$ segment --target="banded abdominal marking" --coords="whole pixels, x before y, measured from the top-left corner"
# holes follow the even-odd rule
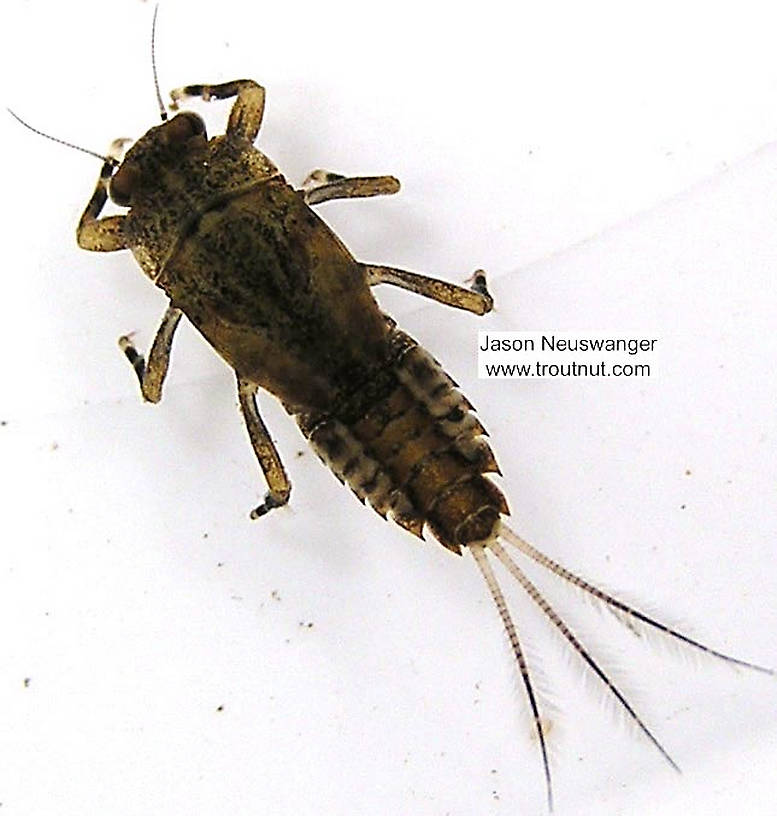
[[[524,556],[608,607],[630,628],[643,624],[698,650],[732,664],[771,674],[769,669],[723,654],[652,618],[572,572],[523,539],[506,525],[502,517],[510,513],[502,491],[487,476],[500,473],[494,454],[484,438],[485,431],[471,405],[439,363],[412,338],[392,325],[390,364],[374,372],[367,385],[329,413],[294,414],[300,428],[323,462],[361,501],[422,539],[425,526],[443,546],[457,554],[468,547],[483,577],[501,619],[526,692],[540,748],[549,810],[553,811],[553,793],[546,735],[528,664],[507,601],[487,555],[489,551],[523,589],[571,647],[673,769],[680,768],[619,688],[501,543],[506,542]]]
[[[168,295],[168,303],[147,358],[135,348],[130,334],[121,337],[118,344],[131,363],[146,402],[160,401],[175,331],[184,315],[235,373],[239,404],[256,458],[269,488],[263,503],[250,514],[254,519],[288,503],[292,486],[255,400],[260,388],[274,395],[286,408],[323,461],[366,504],[420,538],[427,527],[445,548],[457,554],[468,548],[482,574],[504,626],[528,698],[539,743],[549,809],[553,802],[549,759],[540,707],[515,625],[488,554],[506,569],[671,765],[676,765],[636,712],[502,544],[610,607],[630,628],[642,623],[727,662],[772,673],[768,670],[716,652],[620,601],[546,556],[507,527],[508,505],[500,489],[489,478],[500,471],[473,408],[436,360],[380,311],[370,287],[387,283],[478,316],[490,311],[493,304],[481,269],[475,273],[468,288],[402,269],[360,263],[312,208],[327,201],[397,194],[400,184],[394,176],[346,176],[317,168],[297,189],[289,185],[271,160],[253,146],[263,120],[266,90],[252,79],[189,85],[171,91],[171,111],[187,98],[234,100],[224,135],[209,138],[203,118],[189,111],[168,119],[153,69],[162,123],[149,129],[124,155],[121,139],[102,158],[103,166],[76,230],[79,246],[98,253],[131,250],[148,279]],[[109,197],[124,213],[102,214]]]
[[[298,414],[296,418],[301,429],[322,460],[355,494],[383,517],[388,517],[421,538],[425,524],[445,547],[459,554],[462,546],[491,538],[501,514],[509,513],[505,497],[484,474],[499,471],[494,455],[483,437],[484,431],[470,404],[435,359],[405,333],[393,327],[389,339],[391,364],[375,372],[368,394],[357,393],[346,405],[328,414]]]

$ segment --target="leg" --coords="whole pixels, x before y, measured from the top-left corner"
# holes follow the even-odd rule
[[[145,401],[155,403],[160,401],[162,394],[162,386],[168,370],[171,346],[174,334],[182,314],[179,309],[169,306],[158,329],[150,351],[147,363],[132,343],[130,337],[126,335],[119,338],[119,345],[136,372],[140,385],[142,396]]]
[[[205,102],[214,99],[224,99],[238,96],[230,112],[226,133],[229,138],[235,138],[253,142],[257,135],[262,121],[265,101],[265,89],[253,80],[242,79],[215,85],[194,84],[172,90],[170,94],[172,100],[171,108],[177,111],[179,101],[187,97],[201,97]]]
[[[274,444],[258,411],[255,398],[258,386],[240,377],[237,373],[239,403],[253,448],[268,485],[269,489],[262,504],[250,512],[250,517],[255,520],[275,508],[280,507],[288,503],[291,489],[291,485]]]
[[[313,205],[333,199],[368,197],[393,194],[399,191],[400,187],[399,181],[394,176],[360,177],[354,177],[348,178],[342,175],[319,169],[311,172],[302,184],[306,203]]]
[[[470,279],[472,283],[469,289],[451,283],[415,273],[389,267],[362,264],[362,267],[367,277],[367,281],[370,286],[382,283],[392,284],[453,307],[463,309],[482,316],[492,310],[493,300],[487,288],[485,272],[478,269]]]
[[[119,215],[98,218],[108,198],[107,187],[114,170],[118,164],[125,139],[120,139],[113,142],[108,152],[109,160],[103,164],[94,192],[81,217],[76,232],[78,245],[85,250],[110,252],[127,248],[122,232],[122,223],[125,216]]]

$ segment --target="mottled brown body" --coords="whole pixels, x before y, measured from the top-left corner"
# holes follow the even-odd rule
[[[249,191],[221,201],[198,217],[156,281],[232,367],[281,399],[292,410],[331,410],[346,394],[367,382],[375,370],[389,362],[389,327],[376,306],[361,269],[335,235],[280,175],[258,183]]]
[[[415,351],[416,344],[379,311],[361,267],[335,235],[279,174],[212,206],[192,221],[187,237],[179,242],[156,281],[234,370],[280,398],[324,460],[360,497],[419,536],[427,522],[437,538],[450,549],[489,537],[505,502],[494,486],[479,474],[496,468],[490,449],[472,443],[482,430],[451,383],[429,356]]]
[[[173,92],[173,108],[182,97],[235,98],[225,135],[208,140],[201,118],[186,112],[148,131],[121,162],[108,156],[78,227],[78,244],[95,252],[131,249],[143,270],[171,299],[146,362],[126,335],[118,342],[137,373],[145,400],[160,400],[173,337],[184,314],[236,372],[239,402],[253,448],[270,488],[263,502],[251,515],[257,517],[288,502],[291,487],[278,453],[256,407],[255,394],[260,387],[278,396],[324,462],[364,502],[420,537],[426,527],[453,553],[468,547],[486,582],[510,642],[530,706],[541,752],[549,809],[553,808],[550,767],[540,709],[516,628],[486,552],[490,553],[506,568],[672,767],[676,764],[616,686],[500,542],[507,542],[528,558],[610,607],[631,625],[642,624],[731,663],[772,672],[712,650],[594,586],[529,544],[503,523],[507,502],[486,474],[499,470],[471,406],[437,362],[377,307],[369,286],[386,282],[480,315],[493,306],[482,272],[476,273],[471,290],[403,270],[359,263],[310,207],[326,200],[396,193],[400,186],[392,176],[348,178],[320,170],[312,172],[300,190],[290,187],[270,160],[252,146],[262,119],[265,90],[249,79],[215,85],[193,85]],[[116,203],[129,208],[127,214],[99,217],[109,193]]]
[[[482,474],[498,469],[471,408],[436,362],[381,312],[369,289],[382,278],[376,268],[360,264],[308,204],[312,194],[320,197],[327,184],[350,181],[328,174],[310,189],[295,190],[247,137],[255,131],[250,117],[263,107],[263,94],[252,81],[239,81],[220,88],[238,96],[226,135],[208,140],[200,117],[186,112],[152,129],[131,148],[109,183],[112,198],[130,208],[128,214],[79,225],[79,242],[93,249],[109,249],[86,232],[98,223],[112,226],[102,237],[130,249],[146,273],[170,297],[170,309],[187,317],[239,376],[244,389],[263,388],[279,398],[322,458],[360,499],[421,537],[426,525],[447,548],[459,553],[461,546],[491,538],[507,505],[499,490]],[[482,313],[491,308],[481,275],[479,292],[443,284],[454,303]],[[268,435],[259,428],[257,454],[266,474],[265,459],[274,458],[279,472],[286,478]],[[272,507],[288,500],[289,482],[274,492],[270,474]],[[376,192],[394,192],[398,187],[383,180]],[[141,359],[126,340],[123,347],[134,362]],[[428,279],[413,275],[415,287],[423,287]],[[142,384],[149,372],[140,370]]]
[[[281,399],[323,459],[360,497],[419,536],[426,522],[443,545],[453,549],[490,536],[500,511],[507,510],[502,496],[480,473],[497,468],[488,447],[473,444],[482,429],[439,366],[379,311],[361,267],[335,235],[279,174],[225,199],[197,216],[155,280],[235,371]]]

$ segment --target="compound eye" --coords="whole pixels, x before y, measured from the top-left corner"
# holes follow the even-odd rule
[[[130,206],[133,191],[139,180],[140,173],[137,168],[130,164],[123,164],[112,177],[109,184],[109,191],[110,197],[117,205],[126,207]]]
[[[174,118],[164,125],[164,133],[167,139],[168,143],[175,142],[182,142],[187,140],[194,136],[201,135],[205,135],[206,129],[203,119],[197,114],[190,111],[186,111],[175,116]]]

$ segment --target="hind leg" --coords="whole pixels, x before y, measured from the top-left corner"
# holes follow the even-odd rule
[[[291,490],[291,484],[286,473],[277,450],[259,413],[256,403],[257,386],[237,375],[239,404],[245,421],[251,443],[268,485],[269,489],[262,504],[253,510],[250,515],[252,519],[258,518],[275,508],[288,504]]]

